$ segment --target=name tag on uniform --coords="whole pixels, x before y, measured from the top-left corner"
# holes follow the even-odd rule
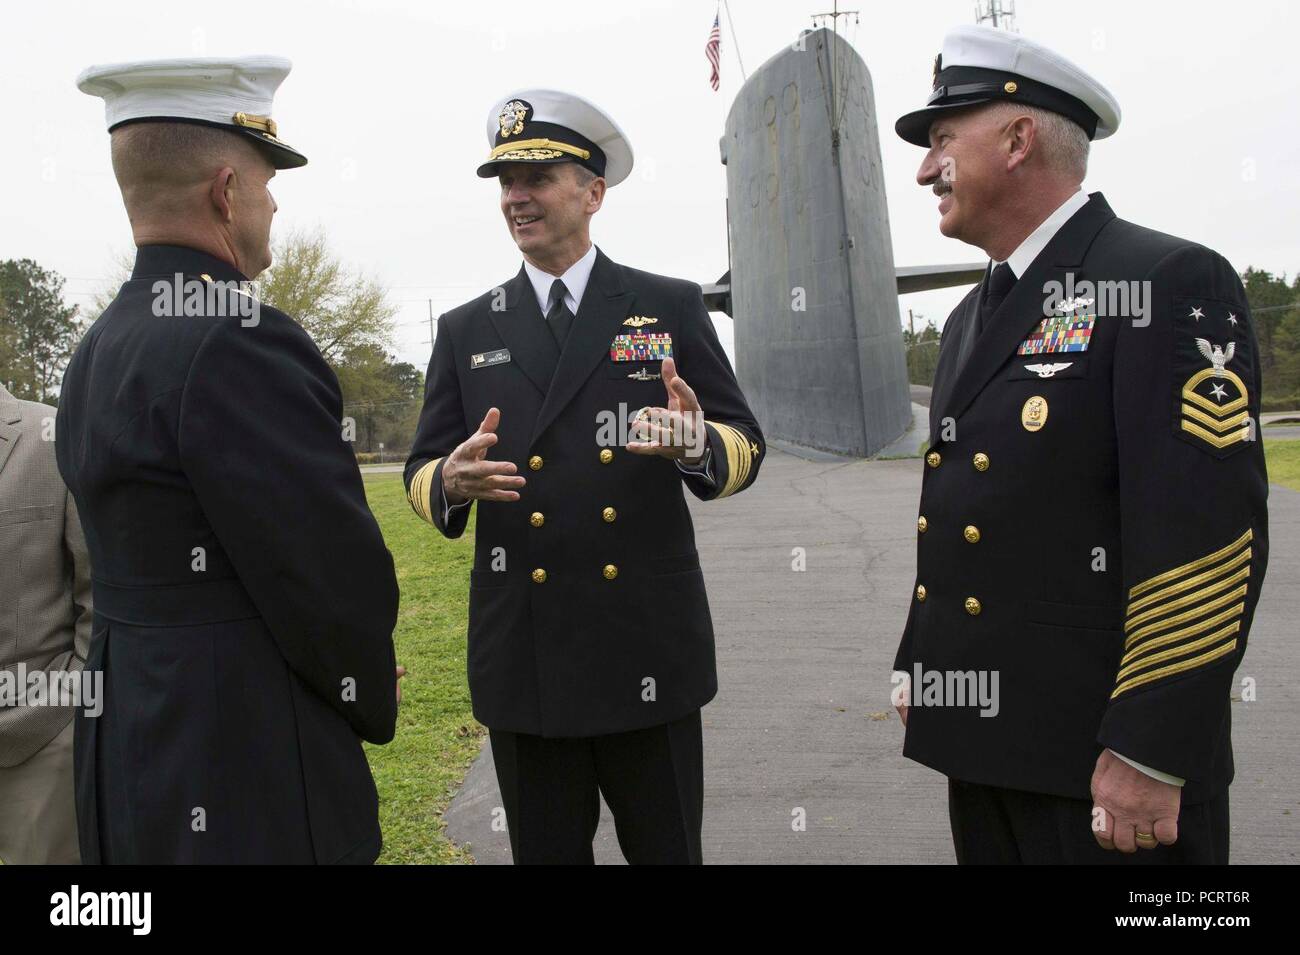
[[[508,362],[510,361],[510,354],[509,350],[504,348],[488,352],[475,354],[471,355],[471,360],[470,365],[471,369],[477,369]]]
[[[653,361],[673,357],[671,333],[648,333],[637,332],[629,334],[620,334],[613,339],[610,346],[610,360],[617,362],[628,362]]]

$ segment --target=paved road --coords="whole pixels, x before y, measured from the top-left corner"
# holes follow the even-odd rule
[[[717,632],[720,694],[704,711],[706,770],[704,849],[706,861],[715,863],[952,862],[942,777],[899,756],[901,727],[888,702],[888,676],[908,603],[914,570],[915,515],[921,474],[918,460],[816,463],[769,451],[759,484],[733,499],[691,504]],[[1238,771],[1232,792],[1233,856],[1237,862],[1295,863],[1300,852],[1300,791],[1295,746],[1300,719],[1300,649],[1294,622],[1300,618],[1300,494],[1275,486],[1271,499],[1272,544],[1268,577],[1245,662],[1238,674],[1258,680],[1258,702],[1233,704]],[[489,752],[483,753],[446,815],[449,833],[482,863],[509,862],[507,835],[491,829],[492,810],[500,804]],[[597,861],[621,862],[607,813],[597,837]],[[794,547],[806,549],[807,571],[791,571]],[[792,832],[792,811],[807,810],[807,832]]]

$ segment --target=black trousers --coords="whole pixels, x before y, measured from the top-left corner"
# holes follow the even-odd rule
[[[601,794],[613,813],[619,846],[629,864],[700,864],[703,797],[702,729],[699,710],[681,719],[646,729],[588,738],[549,738],[490,729],[492,750],[515,864],[594,864],[592,841],[598,828]]]
[[[1092,834],[1092,801],[975,784],[949,778],[950,821],[958,864],[1099,864],[1154,865],[1229,864],[1229,815],[1228,790],[1206,802],[1181,807],[1178,820],[1178,838],[1175,844],[1129,854],[1103,849]]]

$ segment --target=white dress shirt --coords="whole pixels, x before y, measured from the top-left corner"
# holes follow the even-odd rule
[[[1017,279],[1023,275],[1064,224],[1088,202],[1088,195],[1080,188],[1068,198],[1035,229],[1011,254],[1005,261],[1010,267]],[[994,268],[1003,262],[992,262]]]
[[[597,254],[597,250],[593,243],[581,258],[574,263],[560,276],[553,275],[541,269],[525,259],[524,269],[533,287],[542,315],[547,315],[552,284],[557,278],[563,281],[567,290],[565,298],[565,302],[572,315],[576,316],[591,274]]]

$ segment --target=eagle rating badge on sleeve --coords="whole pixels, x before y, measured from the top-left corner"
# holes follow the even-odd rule
[[[656,361],[673,357],[671,333],[651,333],[636,332],[617,335],[610,344],[610,359],[617,362]]]
[[[1177,390],[1178,414],[1176,427],[1180,437],[1218,457],[1225,457],[1241,449],[1251,438],[1252,425],[1248,406],[1250,401],[1247,382],[1253,379],[1252,355],[1245,325],[1246,310],[1243,305],[1202,300],[1177,300],[1174,306],[1175,336],[1174,385]]]

